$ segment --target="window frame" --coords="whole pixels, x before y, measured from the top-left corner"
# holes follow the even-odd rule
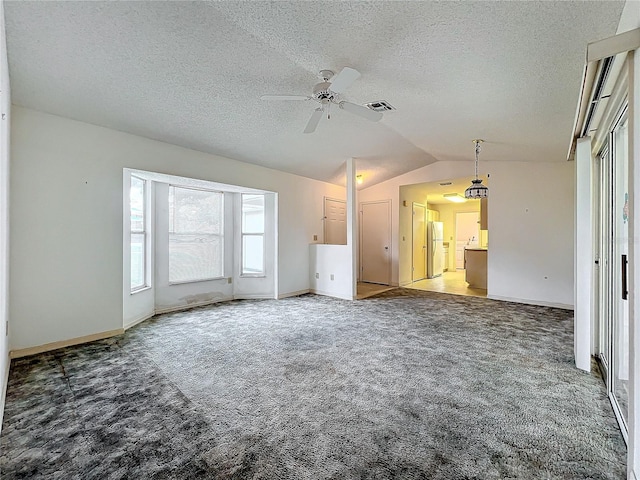
[[[218,194],[221,196],[222,206],[221,204],[220,230],[220,234],[204,234],[196,232],[182,233],[175,233],[174,229],[175,221],[175,209],[173,213],[173,223],[169,221],[168,236],[168,281],[169,286],[180,285],[203,282],[218,280],[226,278],[225,271],[225,207],[225,195],[223,191],[209,189],[169,183],[169,194],[168,199],[171,195],[171,189],[175,189],[192,190]],[[174,281],[171,280],[170,258],[171,246],[171,235],[207,235],[220,237],[221,241],[221,264],[222,268],[220,276],[186,280]],[[169,206],[169,214],[172,207],[175,208],[175,204],[173,207]]]
[[[240,277],[245,278],[262,278],[266,277],[266,245],[265,241],[266,219],[266,195],[263,193],[241,193],[240,198],[240,254],[239,258],[240,268],[239,266]],[[245,232],[244,229],[243,215],[244,199],[245,195],[257,196],[259,195],[263,197],[263,227],[261,233],[255,232]],[[259,272],[244,272],[244,243],[245,245],[244,238],[249,236],[262,237],[262,270]]]
[[[131,249],[133,235],[143,235],[143,280],[142,284],[134,287],[131,283],[130,277],[130,294],[134,294],[151,288],[149,280],[149,253],[148,230],[148,206],[149,202],[148,195],[148,180],[137,175],[131,174],[129,182],[130,190],[134,178],[142,182],[142,230],[134,230],[131,226],[131,194],[129,189],[129,242],[130,254],[129,258],[131,270],[132,247]]]

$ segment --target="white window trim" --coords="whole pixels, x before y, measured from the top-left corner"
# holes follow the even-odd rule
[[[149,280],[149,273],[148,269],[149,265],[149,239],[148,235],[149,223],[149,215],[148,180],[139,176],[131,174],[129,184],[131,187],[131,180],[135,178],[136,179],[142,181],[143,187],[143,206],[142,210],[143,220],[143,230],[135,230],[131,229],[131,220],[129,217],[129,224],[130,228],[129,235],[130,239],[128,244],[131,245],[131,238],[134,234],[138,235],[142,234],[143,236],[144,253],[143,258],[143,282],[141,285],[133,287],[130,284],[130,294],[132,295],[150,289],[151,287]],[[129,195],[129,203],[131,206],[131,199]],[[129,212],[131,211],[131,207],[129,207]],[[130,263],[131,261],[131,253],[130,255]]]
[[[251,232],[245,233],[243,229],[242,216],[240,222],[240,267],[239,269],[241,278],[267,278],[266,269],[266,246],[265,242],[266,218],[266,194],[256,194],[252,193],[247,195],[263,195],[263,215],[264,219],[263,224],[263,232]],[[244,273],[243,263],[244,255],[244,236],[261,236],[263,240],[262,244],[263,248],[262,263],[262,271],[254,273]],[[241,215],[242,215],[243,198],[245,194],[244,193],[240,195]]]

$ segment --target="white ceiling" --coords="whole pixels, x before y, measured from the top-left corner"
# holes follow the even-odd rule
[[[572,129],[587,42],[614,35],[623,6],[623,1],[439,2],[4,2],[13,103],[23,106],[321,180],[341,183],[345,158],[354,157],[368,173],[364,187],[439,160],[473,160],[472,138],[484,138],[482,160],[564,161]],[[363,75],[347,90],[345,99],[359,104],[384,98],[398,109],[374,124],[336,108],[330,121],[323,120],[314,135],[301,133],[315,106],[312,102],[261,102],[261,94],[309,94],[321,68],[340,70],[344,65],[358,69]]]

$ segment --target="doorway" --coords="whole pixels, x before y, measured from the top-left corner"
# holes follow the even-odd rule
[[[464,263],[465,246],[472,246],[477,247],[480,242],[480,213],[476,211],[477,212],[460,212],[456,213],[456,228],[455,232],[456,244],[456,270],[462,270],[465,268]]]
[[[325,244],[347,245],[346,208],[346,201],[324,197],[324,213],[323,217],[324,225],[323,237]]]
[[[391,284],[391,200],[383,200],[382,201],[364,202],[360,204],[360,281],[387,285]]]
[[[426,278],[426,262],[427,258],[426,245],[426,226],[425,222],[426,216],[426,206],[414,202],[412,206],[412,279],[414,282]]]

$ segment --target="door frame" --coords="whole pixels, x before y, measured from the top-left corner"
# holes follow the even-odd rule
[[[387,204],[388,218],[387,224],[388,224],[387,234],[388,244],[388,252],[389,257],[387,277],[388,281],[387,285],[391,286],[392,274],[392,254],[393,250],[392,245],[392,203],[391,199],[386,199],[384,200],[380,200],[360,202],[358,210],[359,219],[358,238],[359,243],[358,254],[359,265],[357,271],[357,280],[362,282],[363,264],[363,247],[362,249],[363,241],[363,206],[373,204],[383,203]]]
[[[411,283],[427,279],[427,261],[428,263],[426,244],[427,246],[427,231],[428,225],[427,214],[428,206],[418,202],[412,202],[411,209],[412,209],[411,218],[412,222],[411,223],[412,232],[411,241]],[[424,277],[416,280],[414,277],[415,253],[414,243],[415,231],[414,227],[415,219],[415,207],[417,206],[424,209],[423,224],[424,222],[424,233],[425,233],[423,241],[424,260]]]

